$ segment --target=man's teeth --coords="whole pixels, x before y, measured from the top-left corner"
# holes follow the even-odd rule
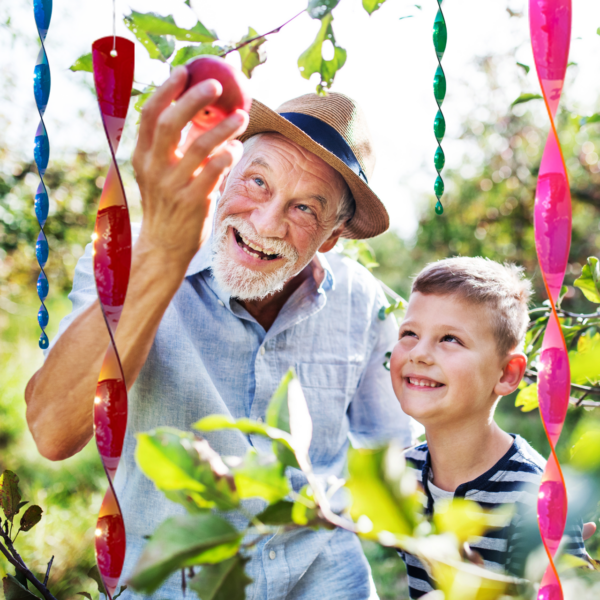
[[[441,384],[434,382],[430,380],[416,379],[412,378],[408,378],[409,383],[420,386],[425,387],[439,387],[442,385]]]
[[[249,247],[257,251],[270,256],[276,255],[278,254],[274,252],[270,252],[254,244],[250,241],[243,237],[243,236],[238,230],[238,234],[244,243],[245,244]],[[246,251],[247,253],[252,254],[250,253]]]

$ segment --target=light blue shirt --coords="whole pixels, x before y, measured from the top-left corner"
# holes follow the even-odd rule
[[[288,368],[294,367],[302,385],[313,421],[313,436],[309,457],[319,477],[343,476],[349,437],[354,446],[373,446],[393,438],[408,448],[414,440],[413,423],[402,411],[392,391],[390,376],[383,364],[397,337],[397,326],[391,317],[381,322],[377,312],[387,301],[376,279],[362,266],[338,253],[318,254],[311,264],[313,274],[291,295],[268,332],[234,299],[222,290],[211,274],[211,247],[207,243],[191,261],[184,281],[165,312],[148,357],[129,395],[128,427],[115,485],[124,515],[127,534],[127,552],[122,582],[130,575],[145,544],[145,540],[166,517],[185,511],[182,507],[167,500],[139,470],[134,459],[136,433],[164,425],[190,431],[192,423],[215,412],[237,418],[264,419],[269,400]],[[256,545],[247,569],[254,582],[247,590],[247,598],[259,600],[340,598],[362,600],[373,597],[369,568],[356,537],[346,531],[306,530],[270,536]],[[74,311],[60,323],[59,336],[97,297],[90,244],[76,267],[71,299]],[[260,452],[272,452],[269,440],[228,430],[205,435],[219,454],[243,456],[252,445]],[[152,598],[182,599],[180,574],[174,575]],[[290,468],[290,481],[296,492],[307,482],[301,472]],[[261,505],[253,500],[248,508],[258,510]],[[140,598],[127,592],[121,598]],[[140,227],[133,226],[134,240]]]

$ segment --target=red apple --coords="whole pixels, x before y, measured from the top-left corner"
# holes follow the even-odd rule
[[[186,64],[188,75],[186,89],[204,80],[213,79],[219,81],[223,89],[221,96],[212,104],[205,107],[194,116],[192,121],[196,127],[205,131],[211,129],[237,109],[249,112],[252,100],[246,89],[245,79],[241,73],[220,57],[212,55],[204,55],[196,58]]]

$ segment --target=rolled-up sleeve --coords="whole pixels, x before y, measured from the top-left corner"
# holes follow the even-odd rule
[[[355,395],[349,407],[350,431],[350,440],[354,447],[370,448],[379,446],[394,439],[406,447],[413,445],[416,438],[424,432],[423,427],[403,412],[393,390],[390,373],[384,366],[387,352],[391,352],[397,340],[398,328],[395,318],[391,315],[382,321],[378,316],[380,308],[388,305],[382,290],[379,289],[371,320],[371,330],[373,337],[372,349]]]
[[[79,260],[75,269],[72,289],[68,296],[72,304],[72,311],[62,319],[60,323],[58,333],[52,340],[49,346],[44,352],[44,356],[46,357],[59,338],[74,320],[92,304],[97,300],[97,292],[93,272],[93,267],[92,244],[88,244],[83,255]]]

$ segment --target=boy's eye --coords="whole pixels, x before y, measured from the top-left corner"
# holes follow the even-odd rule
[[[444,336],[441,341],[444,342],[461,343],[459,339],[452,335],[448,334]]]
[[[401,339],[408,336],[413,337],[417,337],[415,333],[413,331],[407,330],[403,330],[400,335],[400,339]]]

